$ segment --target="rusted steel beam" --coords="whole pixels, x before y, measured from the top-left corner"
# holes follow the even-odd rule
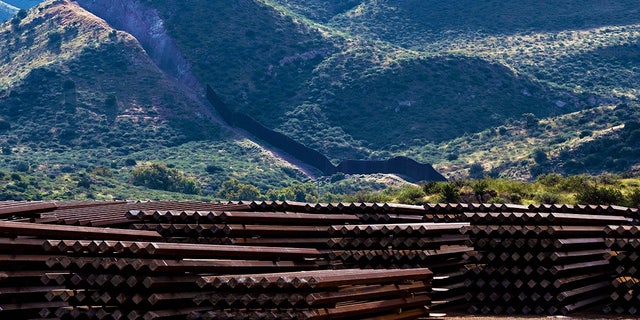
[[[601,294],[592,297],[586,298],[583,300],[567,305],[561,307],[559,312],[564,315],[566,315],[569,313],[579,309],[584,308],[599,302],[607,299],[608,298],[608,294]]]
[[[209,308],[197,307],[192,307],[190,308],[167,309],[165,310],[156,310],[144,312],[144,314],[141,319],[137,317],[138,313],[134,315],[130,313],[127,317],[131,320],[137,319],[150,320],[156,320],[173,319],[184,318],[192,313],[197,312],[206,312]]]
[[[153,242],[145,245],[141,253],[151,255],[159,255],[181,257],[197,257],[228,258],[230,257],[243,258],[250,256],[257,259],[292,259],[321,258],[325,255],[317,249],[301,248],[277,247],[253,246],[238,246],[216,245],[186,244]]]
[[[573,213],[566,213],[552,212],[546,217],[542,221],[548,221],[552,223],[563,225],[578,225],[582,226],[587,225],[594,225],[599,226],[615,224],[629,224],[633,222],[633,219],[622,216],[602,215],[577,214]]]
[[[356,236],[360,235],[364,236],[397,235],[401,235],[402,234],[410,236],[422,235],[427,236],[431,235],[432,236],[446,234],[458,234],[460,228],[469,226],[469,223],[428,223],[389,224],[347,225],[331,226],[328,230],[329,234],[334,235]]]
[[[6,218],[14,216],[23,217],[23,216],[30,217],[34,216],[39,213],[44,212],[56,210],[57,206],[55,202],[0,202],[0,219]]]
[[[242,286],[248,289],[259,287],[265,288],[269,287],[288,288],[320,288],[335,287],[343,285],[360,285],[386,283],[398,281],[426,281],[432,279],[433,275],[431,271],[427,268],[422,268],[418,269],[398,270],[329,270],[307,271],[288,273],[258,274],[227,276],[203,276],[196,283],[202,288],[213,288]]]
[[[59,237],[63,238],[113,240],[150,240],[161,239],[161,236],[156,232],[130,230],[103,228],[56,225],[44,225],[29,223],[8,222],[0,221],[0,234],[4,234],[12,236],[33,236],[54,238]]]
[[[127,284],[131,287],[142,285],[149,290],[158,290],[171,289],[190,290],[194,291],[200,289],[199,282],[202,276],[194,275],[178,275],[174,276],[150,276],[144,277],[140,282],[138,278],[131,276],[127,279]]]
[[[553,239],[552,242],[553,248],[560,250],[580,250],[601,248],[605,248],[605,243],[604,238],[597,237],[593,238],[580,238],[558,239]]]
[[[232,237],[252,237],[256,236],[265,237],[299,237],[303,236],[314,237],[320,237],[327,236],[328,234],[326,226],[304,226],[282,225],[251,225],[247,224],[243,225],[233,224],[225,224],[224,231],[225,235]]]
[[[599,260],[584,262],[562,265],[558,265],[550,267],[548,270],[549,273],[555,276],[565,275],[572,272],[578,272],[576,271],[585,272],[600,271],[609,267],[609,261],[603,259]]]
[[[338,319],[352,319],[355,317],[362,317],[368,315],[373,315],[400,308],[409,308],[423,306],[429,304],[431,300],[428,295],[404,298],[392,299],[380,301],[365,302],[331,308],[319,309],[303,312],[307,315],[304,319],[313,320]]]
[[[628,224],[632,223],[633,219],[622,216],[592,215],[585,214],[554,212],[465,212],[464,215],[467,220],[475,224],[522,224],[549,225],[558,225],[567,226],[571,225],[584,226],[603,226],[611,224]]]
[[[566,287],[584,284],[587,283],[592,283],[601,279],[609,277],[609,272],[604,271],[602,272],[596,272],[592,273],[580,274],[563,278],[554,279],[552,284],[554,288],[560,289]]]
[[[307,225],[326,225],[350,223],[361,223],[360,219],[355,215],[347,214],[308,214],[304,213],[260,212],[245,212],[237,211],[235,212],[223,212],[218,216],[222,222],[236,224],[238,223],[243,224],[249,223],[254,224],[284,224]]]
[[[604,230],[607,236],[614,237],[612,236],[621,237],[629,237],[636,238],[640,237],[640,227],[631,225],[609,225],[604,228]]]
[[[323,306],[337,303],[338,302],[353,300],[380,300],[380,298],[391,296],[408,296],[413,293],[423,291],[430,288],[431,286],[421,282],[414,282],[416,283],[403,285],[397,284],[387,285],[381,286],[349,287],[343,290],[317,293],[312,293],[306,296],[303,300],[310,306]]]
[[[605,230],[604,226],[549,226],[547,230],[543,233],[556,237],[593,237],[598,236],[605,237]]]
[[[175,211],[171,210],[167,211],[150,211],[130,210],[125,213],[125,217],[132,220],[163,222],[177,223],[192,222],[211,222],[218,221],[219,212],[207,211],[194,211],[190,210],[182,211]]]
[[[609,294],[611,286],[610,281],[603,281],[568,290],[561,292],[556,296],[557,301],[562,302],[569,300],[574,300],[578,297],[586,295],[592,295],[595,293],[606,292]]]
[[[330,248],[353,249],[380,249],[392,247],[392,248],[405,249],[438,249],[444,245],[462,245],[469,241],[469,237],[465,235],[454,234],[450,235],[444,235],[436,237],[360,237],[338,238],[331,238],[327,240],[327,244]]]
[[[319,268],[319,264],[314,261],[272,261],[250,260],[233,260],[211,259],[185,259],[183,260],[145,260],[146,262],[138,264],[142,267],[146,268],[151,272],[164,273],[187,272],[191,273],[196,272],[202,272],[239,273],[244,271],[277,270],[310,270]]]
[[[550,261],[554,263],[563,264],[571,262],[572,263],[584,261],[592,261],[595,259],[602,259],[609,251],[609,249],[597,249],[593,250],[569,251],[540,252],[535,256],[538,261]]]
[[[257,237],[255,238],[234,238],[229,241],[234,245],[251,246],[258,246],[281,247],[313,248],[320,249],[327,249],[328,247],[327,243],[331,240],[325,237],[321,238],[278,238],[280,237],[268,238]]]

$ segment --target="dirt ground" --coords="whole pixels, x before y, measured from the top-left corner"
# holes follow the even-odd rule
[[[640,315],[635,316],[611,314],[613,315],[606,315],[589,312],[577,312],[567,316],[554,316],[532,315],[520,315],[516,316],[514,315],[508,316],[504,315],[470,315],[457,312],[447,312],[444,319],[449,320],[487,320],[491,319],[506,320],[538,319],[551,320],[556,319],[563,320],[561,319],[572,320],[592,320],[596,319],[611,320],[636,319],[640,319]]]

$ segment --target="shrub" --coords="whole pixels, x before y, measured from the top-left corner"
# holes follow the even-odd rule
[[[550,173],[548,174],[543,174],[539,175],[536,179],[536,182],[539,183],[544,186],[549,188],[558,186],[563,180],[564,179],[561,174],[554,173]]]
[[[30,169],[30,165],[28,162],[24,161],[17,161],[14,166],[14,170],[20,172],[28,172]]]
[[[223,171],[221,170],[223,169],[215,165],[211,164],[210,164],[205,167],[205,171],[210,174],[214,174],[215,173]]]
[[[402,189],[398,195],[397,199],[399,203],[412,204],[420,204],[422,199],[425,195],[425,194],[422,188],[413,186],[409,186]]]
[[[49,32],[47,36],[48,38],[48,44],[49,48],[54,49],[60,49],[60,47],[62,43],[62,35],[60,32],[54,31],[53,32]]]
[[[222,183],[222,185],[218,193],[218,196],[224,199],[231,200],[257,200],[262,197],[259,190],[254,186],[250,184],[245,184],[241,183],[236,179],[232,178]]]
[[[174,168],[168,168],[166,164],[162,163],[153,163],[149,164],[140,165],[133,169],[131,173],[131,181],[134,185],[147,187],[152,189],[183,193],[188,194],[200,194],[200,189],[195,180],[188,178],[180,171]]]
[[[296,184],[286,187],[279,189],[273,189],[268,191],[266,197],[270,200],[278,200],[283,201],[287,200],[303,202],[313,202],[317,201],[318,193],[316,187],[311,183],[307,183],[305,184]]]
[[[109,168],[102,166],[101,167],[97,167],[92,170],[91,169],[91,173],[96,175],[104,177],[111,178],[115,175],[113,173]]]
[[[434,194],[439,192],[439,190],[437,182],[433,181],[428,181],[430,182],[426,182],[423,186],[423,190],[426,195],[429,195]]]
[[[610,205],[614,204],[619,205],[623,205],[625,201],[623,194],[620,190],[612,187],[607,187],[587,186],[584,190],[576,194],[576,201],[581,204],[604,205]]]
[[[566,178],[561,182],[560,186],[561,190],[566,191],[575,192],[579,192],[583,191],[589,182],[589,178],[585,175],[576,175],[574,176],[570,176]]]
[[[490,203],[501,204],[509,202],[507,200],[501,197],[493,197],[486,202]]]
[[[78,182],[77,185],[79,187],[89,189],[91,186],[93,182],[88,176],[84,175],[80,177]]]
[[[635,188],[631,193],[627,195],[627,205],[631,207],[640,207],[640,189]]]
[[[509,201],[514,204],[518,204],[522,203],[522,195],[521,195],[517,193],[513,193],[509,195]]]
[[[447,182],[449,183],[444,183],[440,184],[440,188],[441,200],[443,202],[452,203],[459,202],[460,200],[460,187],[454,182]]]
[[[481,197],[482,195],[488,187],[488,182],[485,180],[478,180],[474,182],[473,182],[471,186],[475,195]]]
[[[533,153],[533,157],[534,161],[538,164],[544,164],[548,162],[548,158],[544,150],[540,149],[535,149]]]
[[[345,174],[341,172],[339,172],[331,176],[330,181],[332,183],[334,183],[345,179]]]
[[[552,193],[547,192],[543,192],[541,193],[535,194],[533,200],[538,203],[545,204],[556,204],[560,202],[560,198],[559,195]]]

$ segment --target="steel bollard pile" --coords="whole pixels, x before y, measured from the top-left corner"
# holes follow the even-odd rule
[[[373,320],[430,319],[434,310],[464,309],[475,313],[564,314],[593,305],[597,310],[628,314],[637,314],[637,267],[640,232],[635,226],[638,209],[609,206],[474,204],[430,204],[423,206],[368,203],[313,204],[282,201],[216,203],[163,201],[155,202],[95,202],[73,201],[65,202],[0,202],[0,319],[22,319],[146,320],[159,319],[364,319]]]
[[[0,226],[0,248],[3,253],[0,257],[0,265],[2,269],[0,284],[0,315],[9,319],[23,319],[56,317],[55,312],[69,306],[65,301],[56,300],[54,296],[68,293],[65,280],[69,272],[69,264],[72,259],[63,253],[51,253],[47,239],[57,238],[64,239],[83,239],[78,241],[89,244],[93,239],[152,240],[161,240],[160,236],[154,232],[57,225],[48,225],[20,222],[13,222],[1,221]],[[66,262],[55,266],[50,264],[51,258]]]
[[[611,252],[609,253],[612,266],[615,270],[615,276],[611,283],[614,289],[610,296],[610,302],[602,309],[606,313],[626,314],[635,315],[640,314],[640,227],[636,226],[627,226],[611,225],[606,228],[607,238],[605,242]]]
[[[189,319],[236,319],[240,317],[254,319],[346,319],[389,316],[396,317],[407,317],[428,316],[429,310],[432,274],[429,269],[387,270],[369,270],[348,269],[344,270],[327,270],[264,274],[254,274],[230,276],[203,276],[196,283],[205,291],[196,297],[197,304],[209,306],[209,311],[195,311],[190,314]]]
[[[349,319],[353,318],[416,319],[429,317],[433,274],[426,268],[375,270],[350,269],[329,261],[330,226],[361,223],[363,219],[390,219],[389,207],[366,204],[332,205],[315,205],[279,202],[211,204],[170,202],[116,203],[56,203],[55,210],[13,220],[36,223],[7,222],[9,231],[29,238],[31,248],[39,253],[34,279],[40,287],[33,304],[3,305],[5,311],[0,314],[21,319],[127,319],[131,320],[172,319],[261,319]],[[260,279],[260,285],[251,285],[248,279]],[[216,285],[222,278],[231,281],[220,286]],[[17,248],[15,240],[6,243]],[[20,313],[10,313],[13,306]]]
[[[470,257],[470,261],[475,261],[476,265],[470,265],[467,280],[470,290],[467,297],[471,304],[470,313],[499,314],[565,314],[608,299],[611,288],[610,278],[612,269],[607,258],[608,249],[605,245],[605,226],[611,224],[629,224],[632,219],[619,215],[602,215],[549,212],[473,212],[465,214],[471,225],[460,230],[474,239],[470,242],[478,252]]]

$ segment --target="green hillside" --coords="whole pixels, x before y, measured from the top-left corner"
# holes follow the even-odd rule
[[[112,29],[101,20],[67,1],[44,3],[17,23],[7,22],[0,27],[0,56],[5,57],[0,67],[0,176],[0,199],[79,198],[119,198],[133,196],[138,198],[179,197],[131,185],[131,173],[134,168],[147,162],[165,163],[196,180],[202,191],[190,197],[214,196],[222,182],[233,177],[249,180],[264,189],[281,186],[302,179],[302,173],[258,146],[204,118],[198,103],[188,96],[153,64],[135,38],[126,33]]]
[[[640,120],[639,87],[640,9],[635,2],[570,1],[525,3],[504,1],[348,0],[321,1],[281,0],[186,1],[166,0],[130,2],[118,0],[118,5],[154,10],[202,87],[209,84],[231,109],[250,115],[259,122],[327,155],[334,163],[344,159],[384,159],[401,155],[432,164],[449,178],[490,176],[529,180],[548,172],[567,174],[617,172],[633,172],[639,169],[637,135]],[[195,196],[219,197],[222,183],[232,178],[256,185],[263,195],[294,182],[305,183],[314,179],[289,163],[210,118],[211,107],[156,65],[141,45],[155,39],[153,33],[136,40],[126,28],[139,28],[146,21],[133,12],[103,20],[76,6],[75,1],[49,1],[20,18],[5,22],[0,29],[0,140],[6,177],[28,162],[27,176],[40,174],[48,187],[60,189],[56,175],[62,167],[75,181],[99,167],[107,167],[113,174],[109,183],[101,182],[100,193],[113,196],[132,184],[132,170],[148,170],[147,162],[165,163],[198,183],[202,192]],[[380,176],[370,181],[365,177],[345,177],[359,188],[381,188],[390,177]],[[343,176],[325,178],[331,193],[347,193]],[[121,19],[117,24],[126,30],[114,30],[109,19]],[[86,161],[70,160],[87,153]]]
[[[436,164],[450,176],[464,176],[473,163],[485,161],[487,169],[505,168],[504,175],[525,178],[536,174],[534,161],[522,164],[522,159],[531,159],[534,147],[512,142],[513,136],[496,137],[495,144],[514,145],[513,157],[504,156],[495,163],[477,156],[482,153],[474,143],[475,136],[516,125],[527,115],[539,120],[564,115],[583,117],[579,110],[628,103],[635,109],[637,62],[634,56],[638,40],[636,6],[630,1],[607,5],[597,2],[540,2],[530,5],[501,1],[487,3],[426,1],[295,1],[291,0],[237,1],[231,6],[220,2],[200,3],[196,6],[166,0],[158,7],[171,33],[194,66],[201,81],[211,84],[232,108],[248,113],[266,125],[286,133],[337,161],[344,158],[382,158],[398,154],[407,154]],[[552,151],[557,143],[524,130],[525,141],[540,141],[540,146]],[[634,118],[623,118],[603,124],[602,130],[613,128]],[[447,151],[460,141],[477,147],[461,151]],[[579,135],[583,130],[581,120],[575,119],[575,126],[564,128]],[[575,149],[587,141],[571,140]],[[208,36],[207,30],[214,30],[215,37]],[[560,164],[557,168],[562,172],[566,166]]]
[[[349,11],[335,16],[330,20],[330,24],[356,35],[374,38],[405,46],[418,47],[434,41],[450,38],[464,38],[491,35],[508,35],[525,33],[558,32],[568,30],[581,30],[609,26],[620,26],[638,23],[638,7],[636,2],[630,0],[607,3],[595,0],[581,1],[564,1],[560,3],[548,0],[523,2],[502,0],[480,1],[465,0],[461,1],[405,0],[380,0],[372,1],[362,0],[358,6]],[[285,4],[293,1],[281,0],[273,0]]]

